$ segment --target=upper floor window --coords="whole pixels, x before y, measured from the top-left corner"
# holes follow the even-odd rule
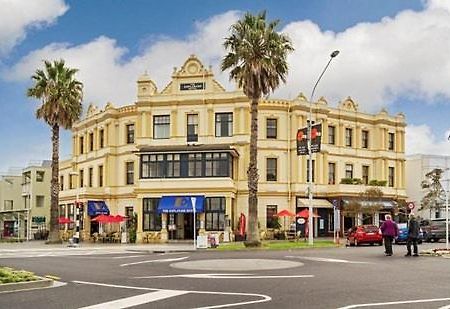
[[[350,147],[352,147],[352,136],[353,130],[350,128],[345,128],[345,146]]]
[[[395,134],[393,133],[389,133],[388,136],[388,150],[394,150]]]
[[[126,162],[126,183],[127,185],[134,184],[134,162]]]
[[[275,139],[277,138],[277,119],[269,118],[267,119],[266,120],[266,138]]]
[[[193,154],[188,154],[188,176],[191,177],[201,177],[202,175],[202,164],[203,162],[201,153],[191,153]]]
[[[389,173],[388,186],[390,187],[394,187],[395,177],[395,171],[394,167],[389,167]]]
[[[60,187],[60,191],[63,191],[64,189],[64,177],[62,174],[60,177],[60,181],[59,183]]]
[[[362,168],[362,181],[364,185],[368,185],[369,181],[369,166],[363,165]]]
[[[80,154],[83,154],[84,152],[84,137],[82,136],[80,136],[79,141],[79,146]]]
[[[38,182],[42,182],[44,181],[45,171],[36,171],[36,181]]]
[[[99,148],[103,148],[104,146],[104,129],[101,129],[99,132]]]
[[[126,138],[127,144],[132,144],[134,143],[135,135],[135,128],[134,124],[129,124],[127,125],[126,126]]]
[[[73,179],[74,175],[69,175],[69,189],[73,189],[74,188],[73,183]]]
[[[353,165],[351,164],[346,164],[345,167],[345,177],[348,178],[353,178]]]
[[[187,142],[197,142],[198,140],[198,114],[188,114],[187,117]]]
[[[330,144],[334,145],[335,143],[335,127],[333,126],[328,126],[328,144]]]
[[[369,148],[369,131],[365,130],[363,130],[362,133],[362,148],[366,148],[365,149]]]
[[[153,127],[154,139],[165,139],[170,138],[170,115],[158,115],[153,117],[153,123],[154,121]]]
[[[233,117],[233,113],[216,113],[215,116],[215,126],[216,132],[215,136],[218,137],[225,137],[232,136]]]
[[[269,181],[277,181],[277,159],[275,158],[267,158],[266,163],[266,180]]]
[[[98,179],[98,185],[99,187],[103,187],[103,165],[100,165],[98,168],[98,174],[99,172]]]
[[[166,155],[167,165],[167,177],[180,177],[180,154],[168,154]]]
[[[89,133],[89,151],[93,151],[94,149],[94,135],[91,131],[91,133]]]
[[[40,195],[36,195],[36,207],[44,207],[45,197],[46,196]]]
[[[79,170],[79,185],[80,187],[84,187],[84,170],[80,169],[82,170]]]
[[[332,185],[335,184],[336,176],[336,164],[334,163],[328,163],[328,184]]]
[[[229,155],[228,153],[205,153],[205,176],[209,177],[212,176],[223,177],[230,176],[230,172]]]
[[[93,187],[93,169],[91,166],[88,170],[88,185],[89,187]]]

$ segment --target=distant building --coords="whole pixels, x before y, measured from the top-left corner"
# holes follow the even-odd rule
[[[48,230],[49,226],[50,212],[50,197],[51,161],[43,161],[38,163],[31,163],[27,168],[23,169],[21,175],[7,176],[2,176],[0,183],[0,223],[1,237],[8,238],[14,237],[22,239],[34,239],[34,234]]]
[[[194,223],[191,204],[196,203],[196,226],[200,234],[216,233],[226,241],[237,231],[241,212],[248,218],[248,202],[247,171],[249,159],[250,123],[250,103],[241,90],[226,91],[214,78],[211,68],[207,68],[193,55],[181,67],[173,71],[171,81],[160,91],[147,74],[137,80],[137,101],[129,106],[115,107],[109,102],[103,111],[91,105],[85,117],[74,125],[72,131],[73,157],[60,165],[60,213],[73,218],[76,194],[83,203],[81,221],[83,239],[99,232],[98,224],[93,220],[98,214],[107,212],[129,216],[137,214],[137,241],[167,241],[171,239],[192,239]],[[365,218],[365,223],[378,223],[385,213],[393,212],[397,200],[406,198],[404,164],[405,119],[402,113],[391,117],[384,109],[375,115],[358,111],[358,104],[349,98],[331,108],[323,97],[312,104],[314,119],[322,124],[322,152],[313,155],[313,206],[320,217],[314,219],[314,235],[319,236],[333,235],[334,220],[333,207],[343,207],[354,200],[359,200],[365,206],[371,204],[359,195],[374,184],[379,184],[384,196],[378,202],[383,207],[375,214]],[[259,227],[263,233],[273,231],[276,213],[285,209],[295,213],[307,207],[307,156],[298,156],[296,150],[297,130],[306,126],[310,105],[305,97],[301,94],[293,100],[278,99],[262,100],[259,105],[258,167],[259,171],[258,204]],[[341,217],[341,230],[357,223],[355,216]],[[287,227],[296,218],[286,218]],[[282,217],[278,223],[285,224]]]
[[[421,217],[425,219],[441,218],[445,217],[445,208],[433,210],[429,209],[418,211],[421,205],[421,201],[426,192],[421,186],[422,181],[426,179],[425,175],[435,169],[442,169],[444,172],[441,179],[441,184],[445,190],[449,190],[450,186],[450,156],[421,154],[407,156],[406,165],[406,190],[408,197],[408,201],[414,202],[415,206],[415,212]]]

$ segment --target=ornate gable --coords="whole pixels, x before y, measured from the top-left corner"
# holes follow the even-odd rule
[[[175,67],[172,75],[172,79],[160,94],[190,94],[204,92],[225,92],[225,90],[214,78],[211,66],[210,68],[206,68],[195,55],[190,55],[179,70]]]
[[[341,109],[352,111],[357,111],[358,109],[358,105],[357,103],[353,101],[353,99],[349,96],[347,99],[342,102],[339,103],[338,108]]]

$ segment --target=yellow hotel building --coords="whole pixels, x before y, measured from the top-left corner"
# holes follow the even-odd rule
[[[98,230],[98,225],[90,220],[98,214],[108,210],[112,214],[131,215],[137,213],[137,242],[148,241],[166,242],[172,239],[193,239],[193,223],[192,204],[196,205],[196,224],[199,234],[219,233],[222,241],[233,240],[241,213],[248,215],[248,193],[246,172],[249,160],[250,120],[249,101],[241,90],[227,91],[215,80],[211,68],[207,68],[194,56],[190,56],[180,68],[175,68],[170,83],[160,91],[148,75],[142,75],[137,82],[137,101],[129,106],[115,107],[109,102],[103,111],[91,105],[85,117],[73,126],[73,157],[60,165],[60,203],[62,212],[73,216],[73,204],[78,194],[84,205],[81,224],[82,238],[87,239]],[[314,206],[319,217],[315,219],[314,232],[315,236],[333,235],[333,205],[341,207],[353,199],[357,199],[373,180],[387,183],[382,188],[384,210],[364,221],[378,224],[382,213],[391,211],[396,200],[405,199],[405,117],[401,114],[392,117],[384,110],[375,115],[358,112],[358,105],[350,97],[340,103],[334,109],[322,98],[312,104],[314,120],[322,124],[322,152],[313,155],[313,186]],[[307,206],[307,156],[298,156],[296,152],[296,137],[298,129],[306,126],[309,107],[307,99],[301,94],[293,100],[273,99],[261,101],[259,107],[258,167],[259,171],[258,206],[259,225],[263,234],[274,226],[273,215],[285,209],[295,213]],[[340,223],[341,229],[350,227],[356,219],[344,217],[342,212]],[[355,184],[342,184],[342,178],[359,179]],[[289,224],[295,218],[287,218]]]

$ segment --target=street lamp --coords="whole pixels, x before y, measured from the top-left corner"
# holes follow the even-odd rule
[[[70,176],[77,176],[77,182],[76,197],[74,207],[75,205],[75,232],[73,238],[74,245],[79,243],[80,235],[80,229],[79,210],[78,204],[79,200],[79,191],[80,189],[79,184],[80,186],[79,179],[78,180],[79,173],[74,171],[69,173]]]
[[[308,175],[308,191],[309,205],[308,228],[308,239],[309,245],[313,245],[313,231],[311,231],[312,226],[313,222],[313,205],[312,182],[312,153],[311,149],[312,129],[312,105],[314,93],[317,86],[322,77],[326,71],[332,60],[334,58],[340,53],[337,49],[331,53],[330,58],[316,82],[314,86],[310,97],[309,104],[309,120],[307,125],[308,135],[308,168],[309,166]]]
[[[448,213],[449,203],[449,183],[450,179],[446,179],[442,180],[447,182],[447,189],[443,189],[445,193],[445,197],[446,217],[446,250],[450,249],[449,248],[449,217]],[[450,169],[448,168],[443,171],[447,171]]]

